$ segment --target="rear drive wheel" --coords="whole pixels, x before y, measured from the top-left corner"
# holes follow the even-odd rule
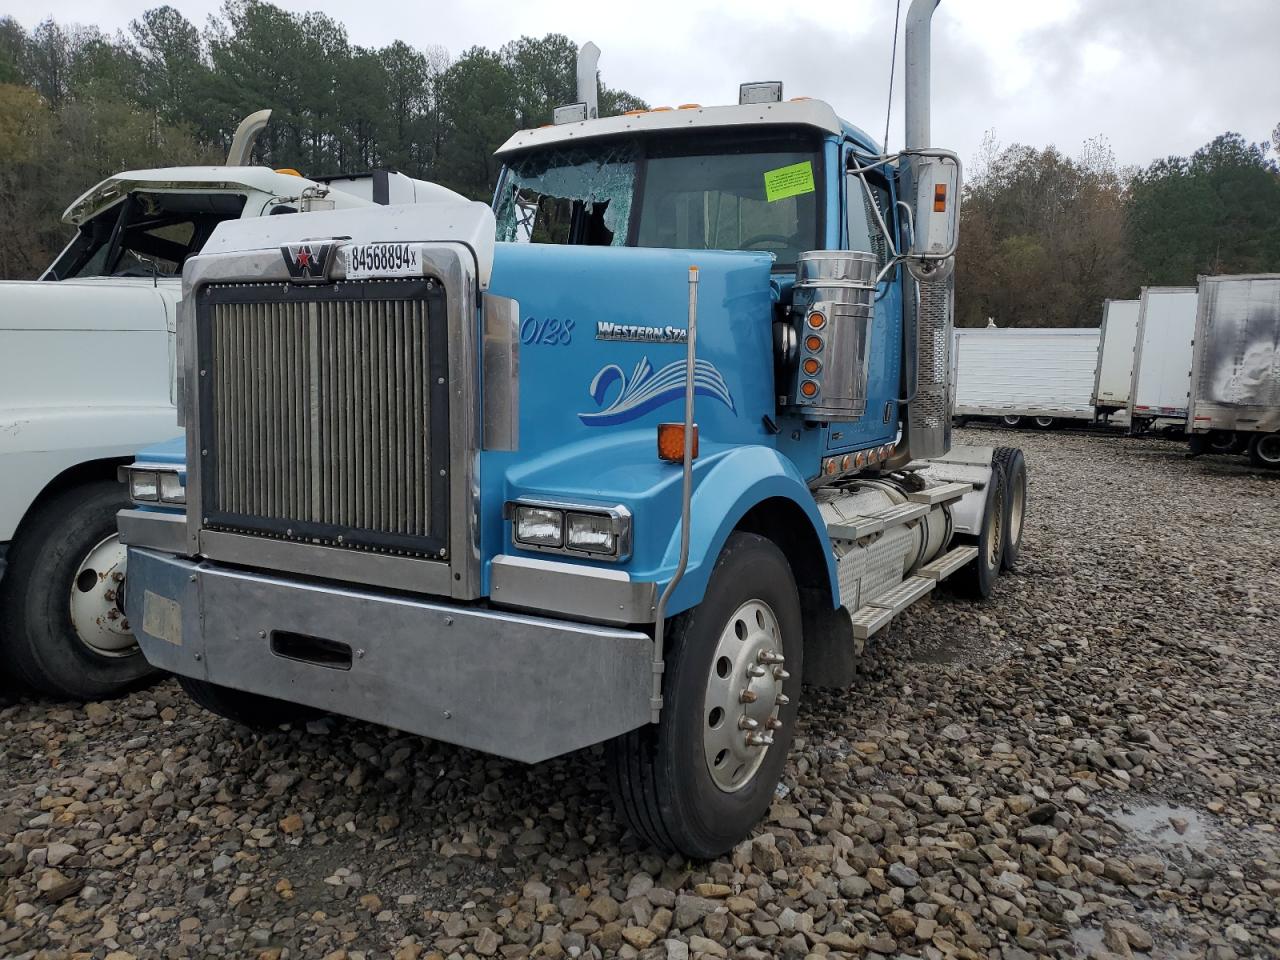
[[[1280,469],[1280,433],[1259,433],[1251,440],[1249,448],[1249,456],[1252,463],[1257,466],[1269,469]]]
[[[22,683],[53,696],[91,701],[117,695],[156,674],[141,654],[124,612],[125,549],[116,532],[116,511],[128,505],[123,486],[115,481],[102,480],[71,488],[49,499],[26,520],[11,551],[9,569],[0,588],[0,655]]]
[[[268,730],[288,722],[299,722],[315,718],[321,714],[312,708],[290,702],[233,689],[190,677],[178,676],[177,680],[192,700],[205,709],[221,717],[257,730]]]
[[[993,451],[993,460],[1003,468],[1006,485],[1001,567],[1005,571],[1012,570],[1019,557],[1023,533],[1027,488],[1027,473],[1024,456],[1020,448],[998,447]]]
[[[1014,415],[1006,415],[1001,417],[1001,422],[1006,426],[1012,428],[1016,428],[1020,426],[1022,421],[1022,417]]]
[[[968,542],[978,548],[978,555],[947,581],[958,593],[971,599],[984,600],[991,596],[1001,569],[1003,551],[1007,493],[1003,466],[993,459],[991,476],[987,484],[982,528],[977,536],[958,535],[959,540]]]
[[[695,858],[715,858],[743,839],[770,807],[795,729],[803,658],[800,601],[790,566],[778,546],[758,535],[735,532],[721,552],[702,603],[669,621],[664,672],[664,702],[660,721],[610,741],[608,755],[610,781],[621,818],[649,845]]]

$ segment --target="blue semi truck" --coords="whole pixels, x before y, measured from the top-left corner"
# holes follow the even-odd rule
[[[321,709],[532,763],[602,742],[620,815],[644,842],[696,857],[719,855],[745,836],[770,805],[794,731],[803,684],[849,686],[866,640],[945,579],[981,599],[1020,549],[1027,471],[1016,448],[951,448],[948,354],[960,179],[956,156],[928,145],[929,21],[937,0],[914,0],[907,20],[907,149],[892,156],[818,100],[783,100],[780,83],[743,84],[737,104],[596,116],[594,64],[580,68],[580,102],[556,111],[556,124],[517,133],[498,151],[503,165],[493,206],[457,201],[226,222],[185,270],[180,330],[185,440],[146,451],[125,471],[135,505],[118,518],[128,552],[127,611],[146,657],[216,714],[265,725]]]

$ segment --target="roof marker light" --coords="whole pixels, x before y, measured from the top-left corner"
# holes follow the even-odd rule
[[[781,81],[768,81],[766,82],[752,82],[741,84],[739,92],[739,105],[745,105],[765,103],[777,103],[782,101],[783,85]]]

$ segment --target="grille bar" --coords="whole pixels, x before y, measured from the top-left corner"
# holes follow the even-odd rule
[[[208,454],[202,458],[206,526],[314,542],[440,556],[446,532],[448,405],[443,292],[434,283],[399,281],[337,284],[312,288],[283,284],[228,285],[207,287],[199,314],[202,364],[201,431]]]

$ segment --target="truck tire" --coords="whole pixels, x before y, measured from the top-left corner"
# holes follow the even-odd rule
[[[797,587],[787,559],[774,543],[755,534],[733,533],[718,558],[702,603],[668,621],[661,720],[610,741],[606,764],[619,815],[644,842],[660,849],[699,859],[718,857],[746,837],[770,806],[786,760],[797,718],[803,663],[801,611]]]
[[[1049,429],[1055,425],[1056,419],[1051,416],[1038,416],[1034,418],[1034,422],[1037,427],[1041,429]]]
[[[959,541],[968,542],[978,548],[978,555],[946,581],[960,595],[976,600],[986,600],[992,595],[1002,564],[1007,493],[1003,466],[993,458],[991,477],[987,485],[982,529],[978,536],[956,535]]]
[[[1220,430],[1211,431],[1206,435],[1192,435],[1192,441],[1202,436],[1205,452],[1215,454],[1228,454],[1240,452],[1236,435],[1233,431]]]
[[[1003,468],[1006,488],[1004,525],[1001,564],[1001,569],[1006,571],[1013,570],[1020,554],[1025,516],[1027,485],[1027,473],[1024,456],[1020,448],[996,447],[993,453],[993,460]]]
[[[270,730],[284,723],[305,721],[321,715],[319,711],[306,706],[247,692],[237,690],[190,677],[176,676],[179,684],[192,700],[205,709],[228,720],[258,730]]]
[[[1016,428],[1020,427],[1022,420],[1022,416],[1012,415],[1005,415],[1000,418],[1003,425],[1012,428]]]
[[[157,675],[141,654],[124,614],[124,548],[117,536],[116,511],[129,505],[123,485],[111,480],[100,480],[65,490],[41,504],[25,522],[9,554],[9,566],[0,590],[0,656],[21,682],[35,690],[58,697],[82,700],[97,700],[118,695]]]
[[[1249,446],[1249,453],[1250,461],[1256,466],[1268,469],[1280,469],[1280,433],[1258,433],[1252,439]]]

